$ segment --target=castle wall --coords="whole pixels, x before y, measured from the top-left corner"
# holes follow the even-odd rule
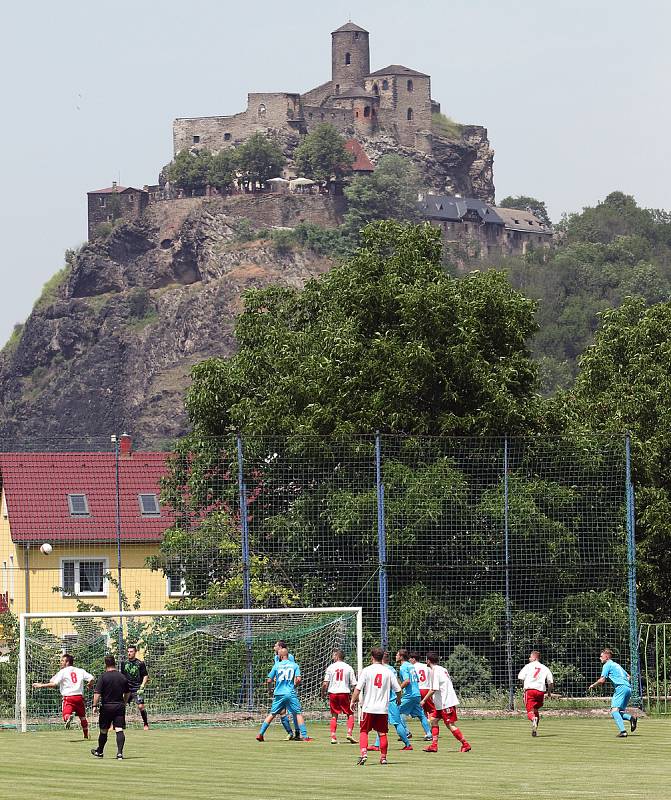
[[[341,90],[354,86],[363,86],[364,78],[370,73],[369,39],[368,31],[337,31],[332,34],[332,82],[334,86],[339,85]],[[348,53],[350,64],[346,62]]]
[[[332,81],[328,81],[313,89],[312,89],[302,95],[301,100],[304,106],[318,106],[323,104],[333,92],[333,85]]]
[[[354,115],[351,108],[341,108],[306,105],[303,106],[304,120],[309,132],[323,123],[328,123],[334,126],[341,134],[351,136],[354,132]]]
[[[132,221],[139,218],[148,204],[149,196],[147,192],[140,190],[135,190],[131,192],[103,193],[88,193],[88,238],[92,239],[101,225],[111,222],[115,219],[122,219],[126,221]]]

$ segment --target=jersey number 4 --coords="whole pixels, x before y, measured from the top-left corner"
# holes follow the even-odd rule
[[[374,678],[374,679],[373,683],[375,687],[380,688],[382,687],[382,675],[381,673],[377,673]]]

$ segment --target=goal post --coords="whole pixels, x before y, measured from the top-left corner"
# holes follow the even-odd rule
[[[32,690],[32,682],[45,682],[60,669],[59,659],[63,652],[71,652],[77,665],[98,676],[104,668],[103,655],[110,653],[123,660],[126,652],[118,652],[120,641],[136,645],[148,669],[147,708],[154,722],[169,724],[215,725],[251,723],[267,712],[269,703],[264,680],[273,663],[273,644],[280,639],[285,639],[301,668],[300,700],[306,712],[320,715],[327,709],[320,697],[321,680],[334,648],[341,649],[359,673],[363,667],[363,630],[362,607],[333,607],[131,611],[22,613],[19,617],[19,652],[17,678],[16,726],[22,733],[33,727],[60,725],[60,694],[55,690]]]

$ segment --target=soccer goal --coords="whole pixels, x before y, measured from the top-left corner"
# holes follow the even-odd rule
[[[61,653],[70,652],[78,665],[97,677],[104,669],[103,657],[110,653],[123,661],[128,644],[137,645],[139,657],[145,661],[150,679],[145,694],[146,708],[153,723],[176,725],[211,725],[242,724],[257,720],[268,710],[269,698],[265,680],[273,662],[275,641],[283,639],[301,668],[300,700],[305,711],[317,714],[326,713],[326,706],[320,697],[321,681],[334,649],[342,649],[355,668],[362,669],[362,609],[358,607],[329,607],[323,608],[190,610],[59,613],[24,613],[20,615],[20,646],[17,679],[16,723],[18,730],[61,725],[61,698],[56,690],[32,690],[33,682],[46,682],[58,671]],[[133,722],[136,711],[131,711],[128,721]]]

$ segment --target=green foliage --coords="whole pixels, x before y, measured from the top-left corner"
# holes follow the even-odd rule
[[[195,427],[212,435],[238,430],[283,434],[293,431],[323,433],[368,430],[444,433],[486,433],[526,430],[535,425],[539,410],[534,393],[536,374],[525,343],[535,330],[533,304],[512,290],[500,273],[475,273],[462,280],[452,280],[441,268],[440,232],[428,225],[414,226],[388,221],[369,226],[362,234],[362,247],[345,263],[299,290],[275,287],[248,291],[236,328],[239,352],[230,360],[212,359],[195,366],[186,408]]]
[[[306,136],[294,153],[295,164],[299,174],[306,176],[317,181],[327,181],[332,178],[339,178],[348,173],[355,158],[345,147],[345,140],[331,124],[325,123],[320,125]]]
[[[18,347],[24,327],[24,323],[16,323],[13,328],[9,338],[0,352],[8,355],[14,352]]]
[[[293,231],[288,229],[276,229],[271,232],[270,237],[272,242],[274,251],[279,255],[287,255],[293,250],[296,243],[296,238]]]
[[[435,111],[432,115],[432,131],[439,136],[451,140],[461,140],[463,136],[463,126],[453,120],[444,114]]]
[[[253,190],[262,187],[265,182],[271,178],[280,176],[286,160],[279,144],[258,131],[250,137],[246,142],[237,149],[237,163],[244,184]]]
[[[344,234],[358,242],[359,231],[368,223],[379,220],[390,219],[415,222],[418,218],[417,203],[420,184],[418,173],[412,164],[401,156],[393,155],[382,156],[373,174],[355,177],[344,191],[348,204],[344,220]]]
[[[486,695],[491,691],[492,681],[492,674],[491,669],[486,658],[478,655],[464,645],[458,645],[452,652],[446,661],[445,665],[455,685],[460,687],[460,691],[466,698],[470,695]]]
[[[503,198],[497,205],[503,208],[509,208],[527,211],[533,214],[548,226],[552,225],[546,206],[545,202],[532,197],[520,195],[515,197],[511,196]]]
[[[66,282],[71,271],[71,264],[67,264],[57,272],[44,284],[40,295],[33,306],[33,310],[37,310],[42,309],[54,303],[60,297],[62,288]]]
[[[301,245],[308,248],[318,255],[330,256],[335,258],[352,254],[351,241],[345,236],[340,228],[325,228],[312,223],[302,222],[294,228],[294,235],[297,242]]]
[[[212,157],[207,174],[207,181],[209,185],[221,192],[226,192],[230,190],[235,182],[237,171],[237,151],[232,148],[228,148],[220,151]]]
[[[205,149],[193,151],[185,149],[178,153],[174,160],[168,165],[166,174],[169,181],[175,186],[186,191],[203,192],[208,182],[208,177],[212,166],[213,158],[211,153]]]
[[[253,241],[259,238],[257,231],[248,218],[240,218],[231,223],[231,225],[235,234],[235,240],[239,242],[246,242]]]

